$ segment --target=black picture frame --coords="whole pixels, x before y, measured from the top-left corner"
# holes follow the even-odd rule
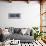
[[[20,13],[9,13],[8,16],[9,19],[20,19]]]

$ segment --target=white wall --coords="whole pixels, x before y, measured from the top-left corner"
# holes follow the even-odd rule
[[[36,26],[40,26],[40,4],[39,3],[34,1],[35,2],[31,2],[28,4],[25,2],[16,2],[18,1],[10,3],[6,2],[1,2],[0,0],[0,27],[12,27],[10,26],[15,27],[29,27]],[[8,14],[11,13],[20,13],[21,14],[21,18],[19,19],[8,19]]]

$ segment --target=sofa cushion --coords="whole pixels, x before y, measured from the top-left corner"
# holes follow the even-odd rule
[[[15,34],[9,36],[10,39],[13,40],[11,39],[20,40],[20,42],[33,42],[31,41],[35,39],[33,38],[35,37],[27,35],[23,35],[15,33]],[[23,41],[23,40],[24,40],[25,41]]]
[[[26,29],[21,29],[21,33],[24,35],[27,31],[27,27]]]
[[[14,34],[14,27],[9,27],[8,32],[11,32],[9,33]]]
[[[20,33],[21,29],[19,28],[14,28],[14,33]]]

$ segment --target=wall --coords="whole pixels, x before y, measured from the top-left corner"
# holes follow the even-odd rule
[[[1,2],[0,0],[0,27],[12,27],[10,26],[15,27],[23,27],[21,28],[26,27],[26,28],[29,27],[31,28],[33,26],[40,26],[40,5],[37,1],[33,2],[32,1],[28,4],[25,2],[19,2],[21,1],[17,2],[18,1],[10,3],[6,2]],[[8,14],[11,13],[20,13],[21,14],[21,18],[19,19],[8,19]]]

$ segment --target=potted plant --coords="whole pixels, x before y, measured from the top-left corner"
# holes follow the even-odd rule
[[[37,30],[38,30],[38,27],[32,27],[33,28],[33,31],[36,31],[34,32],[34,40],[36,40],[37,37],[38,37],[38,33]],[[36,32],[37,32],[37,33]]]
[[[42,34],[43,33],[38,31],[39,28],[37,27],[32,27],[35,32],[34,35],[34,39],[35,41],[38,37],[41,38]]]

